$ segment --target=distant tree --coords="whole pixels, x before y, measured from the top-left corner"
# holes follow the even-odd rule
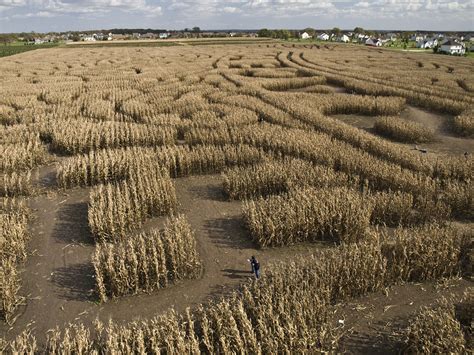
[[[71,38],[73,42],[79,42],[80,40],[80,38],[78,34],[76,33],[77,34],[73,34]]]
[[[200,27],[194,27],[193,26],[192,31],[197,33],[201,32],[201,31]]]
[[[273,31],[273,36],[271,37],[287,40],[292,37],[291,33],[289,30],[283,29],[279,29],[281,30],[277,30]]]
[[[306,28],[302,31],[307,33],[311,36],[314,37],[315,33],[315,29],[311,28]]]
[[[355,27],[353,31],[355,33],[360,34],[364,34],[365,32],[365,30],[361,27]]]
[[[9,44],[14,41],[14,37],[12,35],[8,34],[0,34],[0,43],[2,43],[6,46],[8,44]]]
[[[336,36],[339,36],[341,32],[341,29],[337,27],[334,27],[331,32]]]
[[[263,29],[262,29],[257,32],[259,38],[260,37],[273,37],[273,33],[271,32],[274,32],[265,28]]]

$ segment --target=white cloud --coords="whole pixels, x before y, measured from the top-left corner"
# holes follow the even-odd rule
[[[222,9],[222,11],[225,13],[233,13],[233,14],[237,13],[241,13],[242,11],[242,10],[236,7],[228,6],[227,6]]]
[[[198,25],[202,28],[230,27],[235,25],[249,28],[276,27],[298,28],[308,26],[318,27],[318,24],[331,22],[333,26],[345,27],[344,22],[349,23],[352,28],[354,24],[365,27],[368,22],[372,28],[385,28],[388,24],[387,19],[391,19],[390,27],[396,29],[398,24],[406,24],[410,17],[413,29],[423,22],[432,24],[431,28],[443,27],[447,23],[456,28],[460,18],[464,21],[464,26],[472,30],[473,22],[468,20],[474,9],[474,0],[0,0],[0,11],[4,17],[17,18],[20,27],[20,19],[25,18],[23,26],[28,27],[27,19],[55,17],[55,25],[65,18],[60,26],[66,27],[71,16],[89,20],[87,25],[97,23],[106,28],[110,24],[126,27],[146,26],[180,28]],[[160,22],[153,20],[146,18],[159,18]],[[51,23],[44,20],[44,27]],[[1,23],[0,30],[4,30]]]

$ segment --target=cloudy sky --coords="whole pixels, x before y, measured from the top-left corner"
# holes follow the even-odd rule
[[[369,29],[399,29],[408,30],[415,29],[438,30],[474,30],[474,0],[198,0],[194,1],[162,0],[0,0],[0,32],[8,32],[35,31],[39,32],[115,28],[156,28],[177,29],[198,26],[202,29],[235,29],[290,28],[297,29],[306,27],[323,28],[339,27],[345,29],[352,29],[357,26]]]

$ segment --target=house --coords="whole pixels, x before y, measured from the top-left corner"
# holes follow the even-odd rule
[[[420,35],[415,34],[415,36],[414,34],[411,38],[410,36],[410,41],[412,41],[419,42],[424,40],[424,37]]]
[[[97,34],[93,34],[93,36],[96,40],[101,41],[105,39],[105,35],[103,33],[99,33]]]
[[[370,38],[368,35],[360,34],[356,34],[355,37],[355,41],[361,43],[365,42],[366,40]]]
[[[83,41],[90,42],[96,41],[96,38],[93,36],[84,36],[82,39]]]
[[[304,40],[307,39],[311,39],[309,38],[313,37],[306,32],[303,32],[300,36],[300,38]]]
[[[167,39],[169,35],[169,33],[160,33],[159,36],[160,39]]]
[[[346,34],[344,34],[338,38],[339,43],[340,42],[347,43],[351,40],[350,39]]]
[[[385,35],[385,38],[393,42],[397,40],[398,37],[396,33],[394,33],[390,32]]]
[[[464,44],[456,40],[452,39],[449,39],[443,42],[442,42],[440,47],[437,52],[444,53],[454,55],[464,55],[466,50]]]
[[[40,38],[36,38],[35,37],[34,42],[35,45],[43,44],[46,42],[42,39]]]
[[[328,41],[330,37],[328,34],[324,33],[321,34],[316,37],[320,40],[324,41]]]
[[[426,49],[431,49],[437,46],[438,42],[436,38],[434,39],[428,39],[421,41],[417,42],[416,45],[417,48]]]
[[[382,46],[382,41],[378,39],[369,38],[365,41],[365,45],[369,46],[373,46],[378,47]]]
[[[146,33],[140,36],[142,37],[140,38],[145,39],[155,39],[156,37],[157,36],[153,33]]]

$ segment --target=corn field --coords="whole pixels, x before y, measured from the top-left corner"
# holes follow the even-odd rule
[[[292,255],[292,262],[268,264],[259,280],[230,280],[232,293],[207,301],[180,313],[148,314],[146,319],[91,324],[72,322],[41,335],[12,325],[17,336],[0,341],[0,353],[98,354],[127,353],[300,353],[337,352],[342,330],[332,320],[336,305],[400,284],[472,276],[472,234],[468,229],[474,218],[474,161],[472,154],[474,87],[472,62],[467,58],[435,57],[358,47],[256,42],[252,44],[160,47],[61,48],[30,52],[0,59],[0,274],[1,318],[8,323],[26,324],[17,306],[30,302],[22,292],[22,275],[33,270],[25,261],[31,251],[29,223],[36,226],[35,214],[41,212],[26,206],[38,199],[58,198],[54,210],[54,228],[61,228],[63,208],[58,196],[64,196],[69,207],[70,196],[86,192],[87,214],[82,215],[94,238],[87,265],[94,269],[95,298],[104,307],[114,304],[119,309],[125,296],[132,305],[143,294],[157,295],[153,302],[162,303],[160,292],[172,292],[174,283],[184,287],[225,271],[205,247],[220,248],[216,254],[239,269],[236,251],[242,252],[239,238],[247,238],[265,256],[269,248],[280,247],[284,255],[287,246],[303,243],[316,249],[309,255]],[[471,352],[472,345],[467,318],[469,301],[422,310],[407,329],[407,352]],[[436,114],[451,136],[446,141],[439,132],[402,117],[415,106]],[[209,182],[208,173],[220,183],[193,192],[186,189],[192,179]],[[413,148],[413,144],[434,142],[443,148],[423,154]],[[206,201],[207,207],[190,209],[185,198],[191,193]],[[344,118],[361,115],[374,129],[361,129]],[[243,225],[241,236],[226,232],[226,227],[237,221]],[[241,216],[230,215],[235,205]],[[207,213],[215,213],[222,218],[207,218]],[[37,276],[53,280],[53,274]],[[161,224],[150,229],[147,222]]]
[[[22,298],[19,294],[20,284],[19,266],[25,260],[27,253],[26,249],[29,236],[27,229],[28,211],[22,201],[11,199],[4,199],[0,201],[0,280],[0,317],[8,323],[11,320],[17,306],[22,302]]]
[[[464,299],[459,302],[454,303],[446,299],[442,299],[435,307],[424,307],[411,322],[407,331],[407,351],[417,353],[462,353],[471,352],[473,343],[472,334],[472,309],[473,305],[472,292],[472,287],[469,295],[465,295]]]
[[[170,214],[176,210],[177,205],[177,201],[173,183],[168,176],[161,176],[153,174],[149,175],[145,174],[138,174],[125,181],[96,186],[91,192],[88,213],[88,220],[91,231],[98,241],[115,240],[121,240],[127,237],[125,236],[134,229],[139,228],[147,218]]]
[[[280,196],[274,196],[244,202],[243,212],[245,222],[249,229],[254,241],[261,247],[289,245],[298,242],[322,239],[330,239],[346,242],[364,240],[370,223],[370,218],[373,206],[369,199],[365,199],[358,193],[346,188],[335,188],[333,189],[311,189],[295,190]]]
[[[98,243],[93,260],[96,276],[97,289],[101,300],[106,301],[108,299],[141,292],[149,292],[165,287],[170,283],[180,280],[199,277],[201,267],[200,261],[196,251],[195,239],[190,226],[183,215],[169,219],[163,231],[155,230],[113,243]]]
[[[374,125],[374,129],[378,134],[397,141],[409,143],[424,143],[434,141],[434,131],[418,123],[409,121],[398,117],[383,117],[376,120]]]

